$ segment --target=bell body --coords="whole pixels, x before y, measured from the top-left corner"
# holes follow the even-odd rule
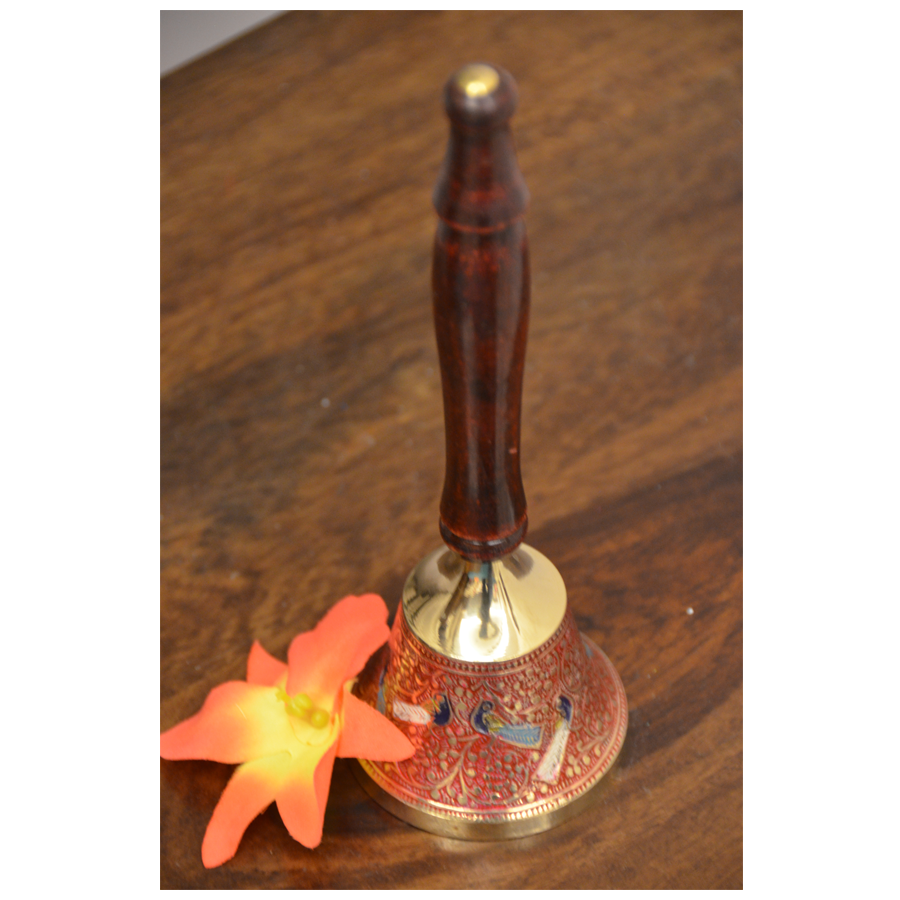
[[[467,561],[446,547],[427,556],[409,576],[386,651],[365,672],[358,691],[361,697],[392,720],[412,740],[417,752],[409,759],[394,763],[360,761],[365,789],[394,814],[426,830],[458,838],[484,839],[517,837],[545,830],[580,810],[590,790],[612,766],[625,738],[628,709],[621,680],[601,649],[579,633],[567,608],[562,578],[546,557],[524,544],[508,556],[488,564]]]

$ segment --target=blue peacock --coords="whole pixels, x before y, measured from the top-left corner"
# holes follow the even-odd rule
[[[492,737],[498,737],[505,742],[528,749],[536,749],[541,745],[542,726],[524,722],[508,722],[494,712],[495,706],[494,702],[490,700],[482,700],[471,715],[471,723],[474,729],[481,734]]]

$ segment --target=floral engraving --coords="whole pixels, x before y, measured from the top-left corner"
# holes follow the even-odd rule
[[[360,688],[362,699],[380,708],[406,735],[418,750],[411,758],[395,763],[362,762],[366,771],[382,788],[412,806],[481,821],[512,814],[533,815],[562,804],[589,789],[611,765],[621,746],[627,722],[627,706],[620,680],[600,650],[577,631],[568,614],[555,635],[541,648],[528,656],[502,663],[466,663],[442,657],[420,643],[407,626],[400,608],[392,630],[387,658],[378,677]]]

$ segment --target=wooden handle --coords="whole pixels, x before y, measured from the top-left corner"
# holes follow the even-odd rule
[[[511,552],[526,536],[527,510],[519,462],[521,398],[529,303],[528,245],[523,217],[529,195],[517,165],[509,124],[518,96],[512,76],[497,67],[478,64],[462,68],[448,82],[443,96],[451,125],[449,144],[433,199],[440,220],[435,239],[433,263],[433,307],[442,378],[446,441],[446,474],[440,510],[440,531],[446,544],[468,559],[492,560]]]

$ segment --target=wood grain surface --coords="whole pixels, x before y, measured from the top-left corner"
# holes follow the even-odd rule
[[[579,627],[605,650],[623,678],[630,705],[629,733],[618,766],[584,814],[542,835],[501,843],[458,842],[417,831],[370,802],[342,760],[336,765],[321,847],[311,852],[290,839],[273,806],[250,825],[234,860],[209,872],[199,862],[203,832],[233,767],[205,762],[161,762],[161,887],[181,888],[739,888],[742,882],[742,24],[740,12],[294,12],[170,75],[161,81],[161,456],[161,729],[197,711],[212,686],[243,675],[252,639],[283,658],[290,640],[345,594],[376,591],[395,609],[406,574],[438,543],[438,507],[443,478],[443,415],[430,297],[431,250],[436,222],[430,199],[448,137],[440,94],[447,76],[466,61],[486,60],[508,68],[518,82],[521,103],[513,121],[519,163],[529,188],[532,295],[522,414],[522,473],[529,506],[529,542],[561,570]]]

